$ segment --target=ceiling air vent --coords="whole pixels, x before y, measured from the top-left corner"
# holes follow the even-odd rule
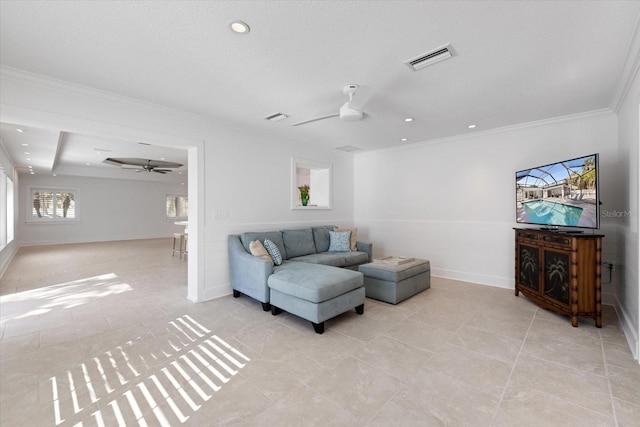
[[[285,114],[278,112],[276,113],[275,113],[265,117],[263,118],[269,121],[276,122],[287,118],[289,117]]]
[[[420,55],[412,59],[403,62],[413,70],[416,71],[446,59],[450,58],[454,56],[454,52],[449,43],[431,51]]]

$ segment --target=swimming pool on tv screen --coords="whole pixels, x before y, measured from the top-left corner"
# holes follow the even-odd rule
[[[522,206],[528,218],[530,223],[555,225],[562,226],[578,226],[579,221],[583,211],[583,208],[557,202],[546,200],[533,200],[531,201],[523,202]]]

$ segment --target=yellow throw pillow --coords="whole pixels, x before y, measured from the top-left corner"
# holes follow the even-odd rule
[[[259,257],[265,260],[270,262],[273,266],[273,260],[264,246],[260,241],[261,240],[257,240],[255,241],[251,241],[250,244],[250,250],[251,254],[257,257]]]
[[[357,251],[356,240],[357,242],[357,228],[350,229],[348,228],[344,228],[334,227],[333,231],[336,232],[340,232],[349,231],[351,232],[350,239],[350,247],[351,251]]]

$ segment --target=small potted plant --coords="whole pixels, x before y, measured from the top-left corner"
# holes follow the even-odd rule
[[[309,185],[304,185],[298,187],[300,194],[300,198],[302,206],[307,206],[309,201],[310,196],[309,193],[310,189]]]

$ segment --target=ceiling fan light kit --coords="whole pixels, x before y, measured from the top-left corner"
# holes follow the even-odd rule
[[[340,107],[339,112],[302,121],[292,124],[292,126],[297,126],[334,117],[339,117],[341,121],[349,122],[360,121],[364,116],[363,107],[369,100],[373,94],[373,89],[367,85],[350,84],[343,87],[343,94],[349,96],[349,101],[348,101]]]

